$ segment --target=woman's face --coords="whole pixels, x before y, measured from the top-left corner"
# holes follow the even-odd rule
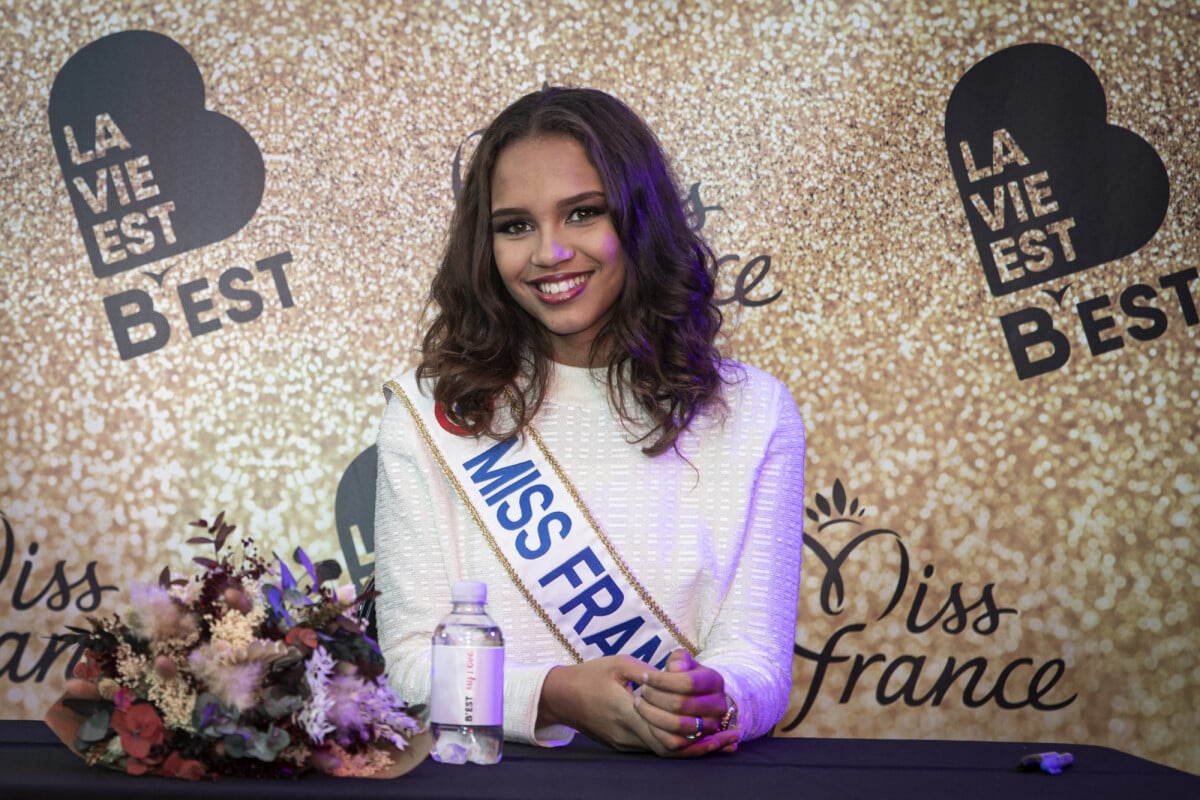
[[[572,366],[589,366],[589,351],[594,338],[605,323],[625,284],[626,261],[608,210],[607,200],[600,177],[588,160],[581,144],[569,136],[554,135],[518,140],[501,151],[493,173],[491,191],[494,258],[503,283],[514,300],[546,329],[551,338],[554,361]]]

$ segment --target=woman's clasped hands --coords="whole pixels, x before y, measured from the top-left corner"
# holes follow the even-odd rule
[[[728,707],[722,674],[697,662],[688,651],[680,649],[672,653],[661,671],[629,656],[609,656],[571,666],[554,668],[545,679],[538,725],[564,724],[619,750],[650,750],[661,756],[694,757],[720,751],[734,752],[741,735],[736,728],[720,729]]]

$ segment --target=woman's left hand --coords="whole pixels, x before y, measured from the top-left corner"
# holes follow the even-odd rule
[[[650,726],[656,738],[665,747],[672,750],[686,749],[699,740],[719,733],[728,738],[732,731],[720,732],[720,723],[728,708],[723,679],[720,673],[697,662],[687,650],[679,649],[671,654],[661,672],[647,672],[637,694],[641,696],[634,702],[638,713]],[[733,738],[721,748],[722,752],[734,752],[737,748],[737,739]]]

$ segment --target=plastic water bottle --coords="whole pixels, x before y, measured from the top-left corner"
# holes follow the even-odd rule
[[[436,627],[432,641],[432,687],[429,721],[434,743],[431,755],[437,762],[457,764],[467,763],[494,764],[501,760],[503,736],[503,673],[504,651],[502,632],[486,612],[487,586],[483,582],[459,581],[451,586],[453,609]]]

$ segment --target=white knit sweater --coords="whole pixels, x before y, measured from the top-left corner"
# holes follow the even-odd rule
[[[785,712],[789,696],[802,537],[804,428],[794,402],[782,383],[752,367],[730,364],[725,372],[737,382],[726,387],[727,417],[697,419],[679,441],[683,459],[674,450],[653,458],[644,455],[609,406],[604,371],[557,366],[535,426],[634,575],[688,639],[700,646],[697,660],[723,674],[727,692],[738,705],[743,739],[767,733]],[[571,740],[568,727],[534,729],[542,684],[552,666],[573,663],[569,655],[513,585],[418,434],[405,406],[390,395],[378,437],[379,464],[375,545],[380,641],[392,685],[408,703],[427,703],[430,693],[431,640],[433,628],[450,609],[450,585],[457,580],[481,580],[489,584],[488,611],[504,633],[506,648],[504,719],[506,739],[551,745]]]

